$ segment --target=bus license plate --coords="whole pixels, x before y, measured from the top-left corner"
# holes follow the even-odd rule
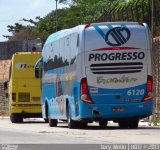
[[[113,107],[112,110],[114,112],[123,112],[124,110],[124,108],[122,107]]]

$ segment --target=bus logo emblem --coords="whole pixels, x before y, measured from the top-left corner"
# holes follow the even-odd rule
[[[107,32],[107,34],[105,36],[105,40],[108,45],[113,46],[120,46],[126,43],[130,38],[131,33],[130,32],[126,27],[117,27],[113,28]]]

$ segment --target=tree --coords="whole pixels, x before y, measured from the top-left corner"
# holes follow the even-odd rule
[[[124,0],[58,0],[59,3],[65,3],[70,5],[70,7],[68,8],[59,9],[57,10],[58,18],[58,25],[57,27],[58,31],[64,29],[73,27],[80,24],[85,24],[94,22],[111,21],[136,21],[137,17],[139,21],[149,22],[149,11],[148,13],[149,7],[148,0],[132,0],[128,1]],[[36,35],[43,38],[45,40],[51,34],[55,32],[56,32],[56,11],[53,11],[43,18],[37,17],[35,21],[31,19],[22,19],[25,21],[29,23],[31,27],[31,31],[29,31],[33,34],[31,37],[35,37],[33,35]],[[20,32],[23,28],[27,27],[17,23],[15,26],[7,26],[9,27],[9,31],[16,35],[15,33]],[[158,8],[158,4],[156,8]],[[160,9],[156,9],[157,11]],[[157,1],[156,5],[158,2],[158,0]],[[142,6],[145,5],[145,7]],[[137,11],[138,8],[138,13]]]
[[[97,22],[97,21],[107,9],[116,6],[114,5],[121,2],[125,0],[121,0],[74,0],[59,0],[58,2],[63,3],[61,2],[70,4],[69,8],[58,9],[58,25],[57,29],[59,30],[73,27],[79,24],[84,24],[93,22]],[[46,16],[44,18],[36,17],[36,21],[35,21],[31,19],[25,19],[24,17],[23,21],[27,21],[30,25],[29,26],[24,26],[18,23],[15,24],[15,26],[8,26],[8,30],[13,33],[14,38],[9,38],[12,39],[20,39],[20,35],[22,36],[21,40],[25,38],[25,35],[24,37],[26,30],[28,34],[26,37],[28,39],[32,38],[36,36],[41,37],[45,40],[51,33],[56,32],[56,11],[53,11]]]
[[[41,34],[33,34],[32,29],[32,28],[28,26],[22,29],[18,32],[14,33],[13,36],[9,37],[9,41],[15,41],[26,40],[39,38],[43,38],[43,35]]]
[[[24,28],[25,27],[21,24],[17,23],[16,22],[14,26],[10,25],[7,26],[9,32],[15,33],[20,31],[20,30]]]
[[[22,20],[29,23],[29,25],[24,26],[24,25],[17,23],[16,23],[13,25],[8,25],[7,27],[9,32],[12,32],[12,36],[8,36],[4,35],[4,37],[8,38],[10,42],[11,41],[22,40],[38,38],[44,38],[42,34],[40,32],[34,33],[33,34],[33,29],[35,25],[36,25],[38,21],[42,20],[41,19],[40,17],[36,17],[36,20],[39,20],[37,21],[35,21],[31,19],[27,19],[23,18]]]

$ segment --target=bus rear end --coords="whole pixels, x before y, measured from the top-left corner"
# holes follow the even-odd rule
[[[93,120],[98,120],[103,127],[109,119],[119,123],[119,126],[123,128],[137,128],[138,126],[139,119],[150,116],[152,113],[153,98],[152,97],[152,85],[151,62],[151,57],[150,50],[151,52],[148,26],[144,23],[103,23],[101,24],[91,24],[86,26],[84,33],[85,37],[84,38],[85,43],[84,54],[84,63],[85,69],[84,74],[84,78],[81,79],[81,102],[83,110],[80,110],[82,118],[89,118]],[[84,106],[85,108],[88,111],[84,111]]]
[[[34,65],[37,60],[41,57],[41,53],[37,52],[18,52],[20,53],[15,53],[12,58],[12,64],[10,69],[10,73],[9,92],[9,110],[10,118],[12,123],[19,123],[23,122],[23,118],[43,117],[41,115],[41,109],[40,92],[41,94],[40,85],[40,79],[35,78],[34,75]]]

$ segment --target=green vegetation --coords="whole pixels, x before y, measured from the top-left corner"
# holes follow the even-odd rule
[[[156,118],[154,118],[151,120],[151,124],[153,124],[153,126],[158,126],[156,125],[160,124],[160,119]]]
[[[85,24],[94,22],[111,21],[130,21],[147,22],[150,27],[151,21],[151,7],[150,0],[58,0],[59,4],[60,3],[68,4],[70,7],[68,8],[58,9],[57,13],[58,15],[58,23],[57,30],[74,27],[75,26],[79,24]],[[8,37],[10,41],[11,40],[17,40],[17,34],[19,38],[22,33],[22,37],[27,39],[31,39],[35,37],[39,37],[45,40],[51,33],[56,32],[56,11],[54,10],[46,16],[44,18],[36,17],[36,21],[24,19],[23,20],[31,24],[32,25],[24,26],[20,25],[22,24],[17,23],[16,22],[14,26],[8,26],[8,31],[12,32],[13,36],[12,37]],[[156,8],[160,7],[160,2],[159,0],[155,0],[155,13],[159,15],[155,17],[155,25],[159,25],[160,21],[157,19],[160,17],[160,10]],[[28,33],[27,35],[30,37],[23,36],[26,32],[27,29]],[[20,39],[23,40],[25,39]]]

